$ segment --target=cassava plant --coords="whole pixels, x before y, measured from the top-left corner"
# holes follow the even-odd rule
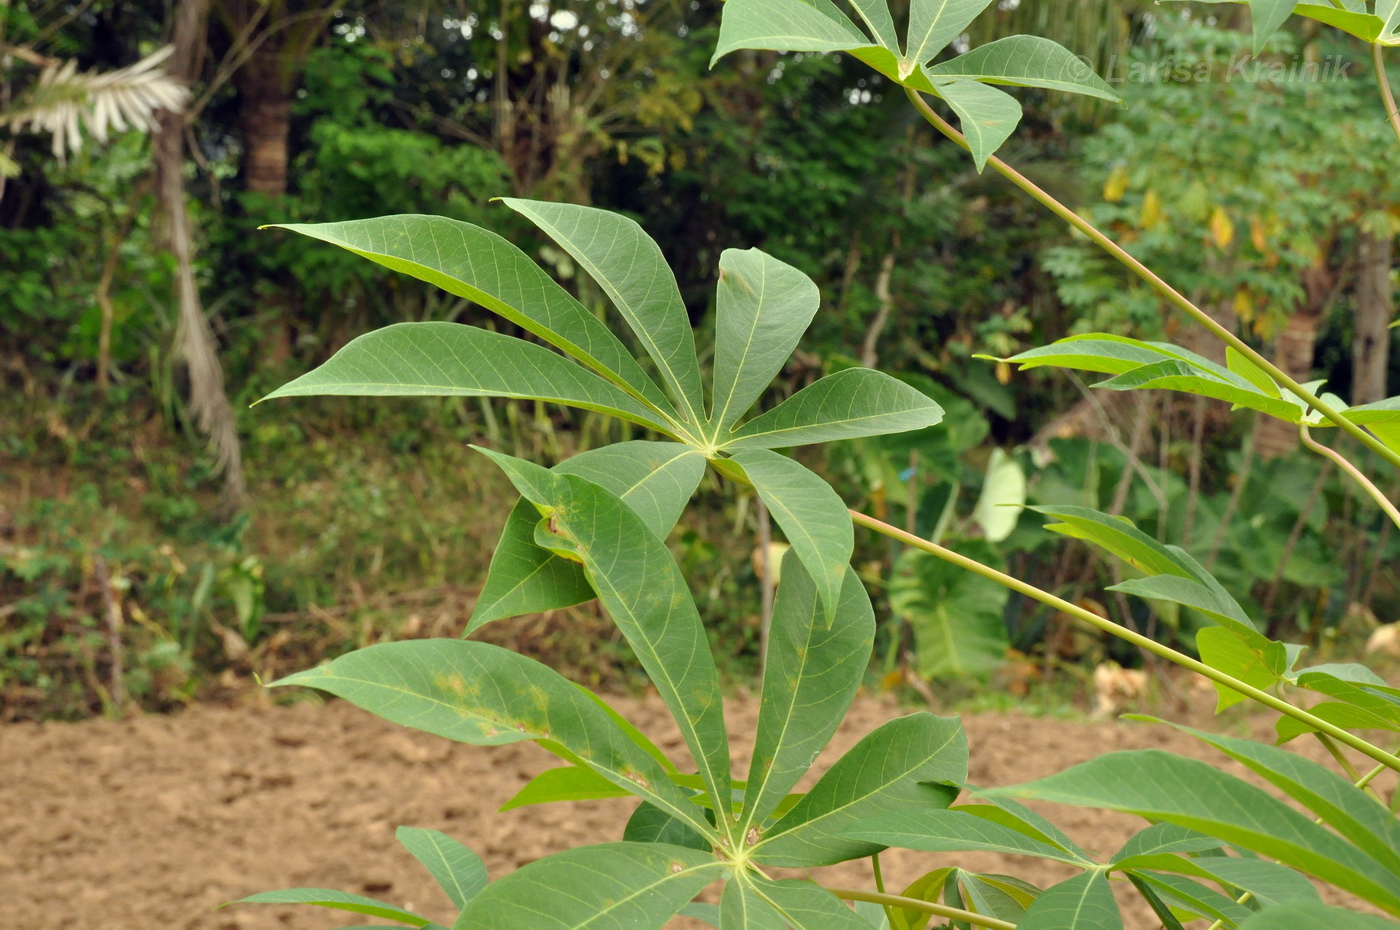
[[[824,480],[776,449],[925,428],[941,422],[941,406],[904,381],[870,369],[849,369],[820,380],[769,410],[748,416],[818,310],[817,287],[797,270],[757,250],[724,252],[719,266],[712,381],[705,391],[690,321],[658,247],[629,219],[584,206],[505,200],[555,241],[604,291],[646,352],[654,377],[610,329],[503,238],[466,223],[418,215],[292,228],[478,303],[552,347],[457,323],[401,324],[357,338],[323,366],[271,394],[499,396],[565,404],[622,418],[662,437],[590,450],[550,469],[484,448],[522,496],[509,516],[469,627],[598,598],[655,685],[690,751],[684,767],[595,695],[534,660],[478,641],[434,640],[379,644],[274,683],[320,688],[401,724],[480,746],[532,739],[563,762],[533,779],[508,806],[631,795],[638,803],[618,842],[568,849],[492,881],[467,847],[435,831],[404,829],[399,838],[434,874],[456,907],[453,928],[658,928],[681,912],[730,930],[969,927],[1032,930],[1122,930],[1111,880],[1129,882],[1167,928],[1395,928],[1395,921],[1323,904],[1308,875],[1400,917],[1400,826],[1372,784],[1400,758],[1355,733],[1359,729],[1400,732],[1400,692],[1361,666],[1300,666],[1302,648],[1273,641],[1197,560],[1114,517],[1079,507],[1042,508],[1055,530],[1106,548],[1134,572],[1116,590],[1188,609],[1205,618],[1196,659],[951,550],[847,508]],[[958,720],[916,712],[871,731],[803,794],[792,793],[849,708],[872,654],[875,614],[850,565],[855,523],[1006,586],[1203,675],[1218,686],[1221,707],[1249,699],[1278,713],[1279,742],[1310,734],[1335,754],[1344,776],[1277,746],[1189,731],[1271,784],[1274,793],[1196,760],[1155,751],[1112,753],[1033,784],[986,790],[967,784],[967,744]],[[1078,216],[993,156],[1021,116],[1015,99],[991,85],[1020,85],[1114,96],[1066,50],[1044,39],[1016,35],[936,63],[988,0],[912,0],[904,44],[883,0],[853,0],[866,34],[831,0],[727,0],[717,53],[753,49],[849,52],[904,88],[925,118],[1087,235],[1229,344],[1228,366],[1168,345],[1097,334],[1063,341],[1007,360],[1108,373],[1107,389],[1166,388],[1213,397],[1309,428],[1336,425],[1392,464],[1400,463],[1400,399],[1354,408],[1292,380]],[[743,781],[733,776],[716,664],[684,577],[664,542],[708,468],[755,491],[791,542],[775,602],[751,765]],[[881,885],[878,854],[889,847],[942,852],[986,850],[1055,860],[1079,873],[1045,890],[1010,877],[936,868],[895,895]],[[1096,858],[1017,798],[1095,806],[1142,815],[1150,824],[1107,860]],[[1400,1],[1298,7],[1380,45],[1400,43]],[[317,888],[256,894],[246,902],[306,902],[428,928],[448,925],[374,900]],[[871,856],[874,889],[825,888],[816,879],[775,880],[771,868],[810,868]],[[1340,452],[1306,439],[1363,485],[1398,523],[1400,514]],[[1294,4],[1255,0],[1255,13],[1268,34]],[[923,99],[941,97],[963,121],[962,136]],[[1296,689],[1325,698],[1307,710],[1288,700]],[[718,907],[695,901],[713,883],[723,883]],[[1373,765],[1357,772],[1343,746]]]

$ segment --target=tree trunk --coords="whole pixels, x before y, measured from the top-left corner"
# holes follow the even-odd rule
[[[1274,363],[1290,377],[1301,383],[1311,379],[1317,338],[1335,278],[1327,263],[1327,251],[1325,247],[1317,263],[1303,272],[1303,284],[1306,295],[1302,303],[1288,320],[1276,343]],[[1299,448],[1298,426],[1270,417],[1259,417],[1255,437],[1255,450],[1262,459],[1274,458],[1289,454]]]
[[[209,437],[210,446],[225,477],[225,499],[231,505],[241,504],[246,490],[234,414],[226,396],[214,335],[203,310],[195,276],[192,230],[184,185],[184,115],[162,110],[153,142],[156,193],[163,216],[163,244],[175,259],[175,295],[178,319],[175,351],[187,366],[190,390],[189,410],[197,426]],[[199,70],[198,56],[203,47],[209,0],[179,0],[173,11],[174,25],[171,41],[175,48],[168,67],[170,75],[192,82]]]
[[[246,148],[244,165],[246,189],[270,197],[281,197],[287,190],[289,155],[288,142],[290,131],[291,109],[290,81],[286,78],[280,36],[273,34],[237,73],[235,83],[240,102],[239,120]]]
[[[1387,378],[1391,334],[1389,328],[1394,311],[1391,271],[1394,256],[1392,236],[1361,232],[1359,239],[1359,275],[1353,351],[1353,385],[1351,403],[1357,405],[1378,401],[1388,397]]]

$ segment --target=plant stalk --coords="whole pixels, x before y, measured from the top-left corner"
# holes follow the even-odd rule
[[[999,173],[1085,236],[1146,282],[1166,300],[1208,329],[1218,338],[1250,360],[1313,409],[1371,449],[1396,468],[1400,470],[1400,454],[1391,450],[1363,428],[1344,417],[1340,412],[1305,388],[1241,339],[1216,321],[1104,233],[999,158],[992,156],[987,163]],[[906,94],[927,122],[948,138],[967,150],[968,145],[964,136],[930,107],[918,91],[906,87]]]
[[[827,888],[829,892],[841,899],[851,901],[864,901],[881,905],[919,911],[995,930],[1016,930],[1016,925],[1006,921],[962,909],[902,896],[848,889]]]
[[[1397,107],[1396,99],[1392,90],[1388,74],[1385,67],[1383,46],[1376,42],[1373,46],[1373,59],[1378,85],[1387,113],[1391,126],[1395,131],[1398,139],[1400,139],[1400,107]]]
[[[1178,651],[1030,584],[864,514],[850,510],[855,523],[919,549],[1041,602],[1233,690],[1258,703],[1298,720],[1392,769],[1400,773],[1400,757],[1385,751],[1345,730]]]
[[[1301,426],[1300,435],[1303,445],[1335,463],[1341,468],[1373,499],[1396,526],[1400,526],[1400,511],[1385,495],[1363,472],[1336,450],[1320,443],[1313,439],[1307,426]]]

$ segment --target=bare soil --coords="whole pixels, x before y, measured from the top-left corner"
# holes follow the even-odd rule
[[[450,912],[448,900],[393,838],[399,824],[439,829],[465,842],[484,858],[494,877],[568,846],[618,839],[632,804],[622,801],[543,806],[499,814],[497,808],[554,759],[530,743],[486,749],[460,745],[391,725],[341,702],[274,706],[246,702],[238,706],[195,706],[178,715],[66,723],[10,724],[0,730],[0,927],[27,930],[174,928],[181,930],[312,930],[366,922],[351,915],[304,907],[219,905],[256,891],[295,886],[326,887],[372,895],[443,921]],[[1211,751],[1168,726],[981,714],[964,717],[972,748],[971,782],[993,786],[1034,779],[1111,750],[1158,747],[1218,761]],[[1010,873],[1045,886],[1069,875],[1055,864],[983,854],[890,853],[884,858],[889,884],[898,885],[943,864]],[[1130,817],[1052,806],[1044,812],[1094,852],[1111,853],[1142,823]],[[879,722],[908,711],[881,699],[862,697],[821,762],[823,766]],[[651,734],[672,734],[662,703],[653,698],[616,700],[619,709]],[[823,870],[829,883],[872,888],[868,861]],[[752,733],[758,701],[740,696],[728,703],[730,727],[738,735]],[[1128,917],[1131,930],[1155,928],[1145,909],[1132,902]],[[661,744],[678,759],[686,753],[672,735]],[[1267,721],[1239,725],[1264,731]]]

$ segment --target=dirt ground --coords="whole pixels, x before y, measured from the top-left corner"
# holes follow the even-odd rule
[[[178,715],[77,723],[12,724],[0,730],[0,927],[30,930],[175,930],[314,930],[365,922],[351,915],[305,907],[244,905],[216,911],[217,905],[257,891],[294,886],[326,887],[372,895],[442,920],[450,913],[448,900],[392,837],[399,824],[438,829],[462,840],[484,858],[494,877],[566,846],[619,839],[631,803],[620,801],[534,807],[502,814],[496,809],[554,758],[529,743],[487,749],[460,745],[391,725],[343,703],[266,706],[253,701],[232,707],[195,706]],[[972,745],[972,783],[995,785],[1028,781],[1113,749],[1161,747],[1217,761],[1220,757],[1169,727],[1130,723],[1067,721],[1017,716],[975,715],[963,718]],[[892,886],[944,864],[1011,873],[1044,886],[1069,875],[1054,864],[982,854],[889,853],[884,864]],[[1051,806],[1042,810],[1094,852],[1110,853],[1142,823],[1129,817]],[[868,696],[859,700],[821,764],[828,764],[865,731],[907,710]],[[652,735],[670,733],[659,699],[616,699],[617,707]],[[868,860],[825,870],[832,884],[872,888]],[[730,726],[737,735],[753,732],[757,701],[741,696],[728,703]],[[1130,903],[1129,930],[1154,929],[1144,908]],[[685,753],[673,735],[661,744],[679,759]]]

